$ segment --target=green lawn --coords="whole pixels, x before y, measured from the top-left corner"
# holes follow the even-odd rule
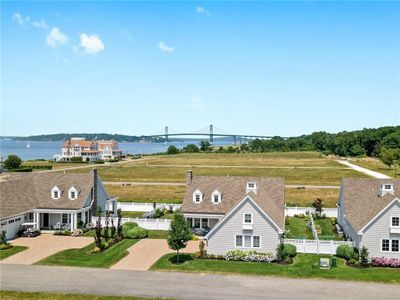
[[[126,211],[122,211],[121,214],[123,218],[141,218],[143,216],[144,212],[140,212]]]
[[[377,158],[367,157],[363,158],[355,158],[349,161],[352,163],[371,170],[384,174],[393,178],[395,177],[395,172],[394,168],[390,168]],[[397,170],[397,174],[400,174],[400,170],[399,167]]]
[[[148,238],[153,239],[167,239],[168,237],[168,231],[166,230],[148,230]]]
[[[17,253],[27,249],[29,247],[21,246],[13,246],[13,247],[8,249],[0,250],[0,261],[4,259]]]
[[[70,294],[49,293],[41,292],[27,292],[5,291],[0,291],[0,299],[3,300],[63,300],[67,300],[71,299],[78,300],[108,300],[106,299],[115,300],[134,300],[155,299],[161,299],[159,298],[154,298],[132,297],[105,296],[92,295]],[[162,299],[166,300],[165,298]]]
[[[128,254],[127,249],[138,241],[138,240],[125,239],[120,242],[113,245],[102,253],[94,254],[89,252],[96,246],[92,244],[80,249],[70,249],[59,252],[44,259],[36,263],[40,265],[72,266],[81,267],[108,268],[117,262],[121,259]]]
[[[335,230],[335,226],[331,224],[331,219],[329,218],[320,219],[314,218],[314,223],[316,226],[319,225],[321,231],[322,232],[318,233],[318,238],[321,240],[343,240],[343,238],[338,237],[338,236]]]
[[[287,217],[285,222],[285,229],[286,231],[285,236],[290,239],[313,239],[313,235],[311,230],[309,226],[307,226],[306,221],[305,219],[293,217]]]
[[[183,264],[179,265],[174,264],[170,261],[174,258],[175,254],[166,254],[151,267],[152,270],[157,270],[191,272],[232,273],[238,274],[253,275],[280,276],[302,278],[319,278],[330,279],[351,280],[383,282],[400,284],[400,269],[374,268],[358,269],[346,266],[343,259],[337,259],[337,267],[329,270],[319,270],[319,257],[331,257],[326,255],[306,254],[297,254],[292,265],[282,265],[271,263],[255,263],[219,260],[203,259],[198,259],[189,254],[181,255],[181,259],[185,261]]]

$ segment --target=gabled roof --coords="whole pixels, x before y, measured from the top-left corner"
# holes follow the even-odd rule
[[[86,199],[91,195],[92,189],[92,172],[79,174],[69,173],[65,174],[61,173],[38,173],[13,173],[4,181],[0,181],[0,217],[1,219],[34,209],[44,208],[47,209],[79,209],[83,207]],[[78,197],[72,202],[68,197],[68,191],[72,186],[79,190]],[[51,191],[56,185],[61,191],[61,195],[59,199],[52,199]]]
[[[96,145],[96,143],[95,141],[79,139],[69,139],[65,140],[62,147],[72,147],[76,145],[78,145],[81,147],[90,147]]]
[[[251,198],[279,227],[284,228],[284,182],[283,178],[249,177],[245,177],[233,176],[229,177],[205,176],[193,176],[192,181],[187,187],[182,206],[182,213],[188,213],[211,214],[226,214],[247,196],[246,192],[247,182],[253,182],[257,183],[257,194],[250,192],[248,194]],[[217,205],[211,202],[211,195],[217,189],[223,196],[223,200]],[[200,190],[204,197],[202,203],[193,203],[193,194],[196,190]]]
[[[344,206],[346,218],[355,231],[357,232],[364,228],[368,223],[396,198],[400,198],[400,179],[369,179],[343,178],[341,187],[344,199]],[[382,197],[379,197],[379,193],[381,185],[386,183],[394,185],[394,194],[390,194],[388,193]]]

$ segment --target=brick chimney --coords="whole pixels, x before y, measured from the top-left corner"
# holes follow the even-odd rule
[[[193,174],[192,170],[188,170],[186,173],[186,184],[189,185],[192,183],[193,175]]]

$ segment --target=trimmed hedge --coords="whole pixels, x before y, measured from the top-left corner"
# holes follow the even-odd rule
[[[353,247],[352,247],[348,245],[341,245],[337,247],[336,252],[336,256],[345,259],[346,261],[350,261],[351,259],[358,260],[358,254]]]
[[[148,231],[145,229],[138,226],[136,227],[135,227],[126,231],[124,237],[130,239],[139,239],[146,238],[148,235]]]
[[[296,246],[295,246],[291,244],[284,244],[284,246],[282,256],[283,256],[282,258],[284,259],[288,257],[293,258],[297,255],[297,251]]]
[[[32,168],[29,168],[24,167],[16,169],[14,169],[8,171],[15,172],[32,172]]]

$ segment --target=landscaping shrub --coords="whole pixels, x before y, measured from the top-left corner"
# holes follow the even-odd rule
[[[363,246],[361,249],[360,254],[360,264],[363,266],[367,266],[369,263],[369,252],[367,248],[368,247]]]
[[[284,259],[288,257],[293,258],[297,255],[297,251],[296,246],[295,246],[291,244],[284,244],[283,252],[283,256],[282,258]]]
[[[148,236],[148,234],[147,230],[138,226],[136,227],[135,227],[126,231],[125,234],[123,233],[124,238],[135,239],[139,239],[144,238]]]
[[[32,172],[32,168],[28,168],[24,167],[23,168],[13,169],[9,171],[16,172]]]
[[[371,264],[376,267],[386,267],[399,268],[400,266],[400,259],[394,258],[377,257],[373,257],[371,261]]]
[[[354,248],[348,245],[339,245],[336,251],[336,256],[337,256],[346,260],[349,261],[352,259],[358,260],[358,254],[354,249]]]
[[[271,253],[262,253],[254,251],[250,251],[232,250],[227,253],[224,257],[225,260],[230,261],[236,261],[257,262],[271,262],[275,260],[275,256]]]
[[[71,231],[69,230],[59,230],[61,231],[56,231],[55,230],[54,235],[69,236],[71,235]]]
[[[77,229],[73,231],[72,232],[70,235],[72,237],[78,237],[83,235],[83,231],[81,229]]]
[[[335,217],[331,217],[330,220],[331,220],[331,224],[334,226],[336,223],[337,225],[337,218]]]
[[[122,225],[122,236],[125,236],[128,230],[132,229],[138,226],[138,224],[134,222],[127,222]]]
[[[154,213],[153,218],[157,219],[158,218],[162,217],[164,214],[164,210],[160,209],[161,208],[157,208]]]
[[[13,247],[13,245],[9,244],[0,244],[0,250],[3,250],[8,249]]]

